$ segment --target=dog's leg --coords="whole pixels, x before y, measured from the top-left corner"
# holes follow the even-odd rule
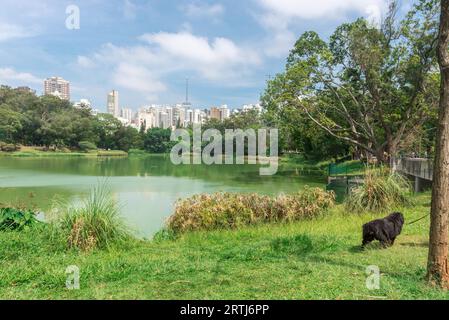
[[[369,236],[365,236],[362,243],[362,248],[363,250],[366,246],[367,245],[373,241],[374,240],[373,237]]]

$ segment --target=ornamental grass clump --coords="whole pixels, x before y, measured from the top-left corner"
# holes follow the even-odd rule
[[[84,251],[90,251],[96,248],[101,249],[109,247],[110,245],[130,238],[130,233],[125,223],[121,218],[117,205],[107,187],[103,184],[93,188],[89,196],[82,202],[81,206],[66,205],[62,207],[62,214],[58,215],[56,222],[57,230],[60,230],[69,248],[75,248]]]
[[[411,186],[409,181],[403,176],[397,173],[392,173],[385,169],[371,169],[366,172],[363,185],[352,189],[345,202],[347,210],[354,212],[362,212],[366,211],[373,212],[384,212],[393,208],[407,206],[411,204],[410,196],[411,192]]]
[[[176,203],[175,213],[167,220],[167,229],[177,233],[201,230],[234,229],[244,226],[264,223],[279,222],[289,222],[316,217],[335,204],[335,196],[333,192],[327,192],[318,188],[307,188],[295,194],[283,195],[276,197],[254,194],[217,193],[196,195],[188,199],[180,200]]]

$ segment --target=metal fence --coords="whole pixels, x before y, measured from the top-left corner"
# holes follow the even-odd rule
[[[393,169],[401,173],[427,180],[431,181],[433,178],[433,162],[431,159],[419,158],[398,158],[393,160]]]

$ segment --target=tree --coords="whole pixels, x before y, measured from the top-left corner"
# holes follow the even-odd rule
[[[98,137],[98,141],[97,146],[104,149],[116,149],[115,133],[123,127],[122,123],[111,114],[99,114],[95,120],[94,129]]]
[[[171,134],[171,129],[153,128],[147,131],[144,140],[144,148],[147,152],[154,153],[164,153],[169,152],[171,148],[173,143],[170,142]]]
[[[261,98],[262,105],[265,111],[263,115],[263,120],[267,126],[278,128],[280,132],[279,139],[280,137],[279,145],[282,151],[296,151],[303,154],[304,158],[321,159],[336,158],[340,156],[344,156],[348,154],[350,149],[348,144],[330,135],[319,127],[306,115],[302,112],[298,112],[296,104],[287,103],[290,93],[286,90],[287,86],[287,79],[285,74],[279,74],[273,80],[268,83],[268,86]]]
[[[380,161],[385,162],[399,150],[402,142],[427,120],[433,109],[437,107],[437,98],[435,70],[437,65],[434,51],[436,45],[437,23],[435,16],[437,11],[436,0],[420,0],[400,24],[396,23],[397,6],[395,2],[391,3],[390,10],[380,29],[363,19],[339,26],[327,43],[314,32],[306,32],[299,38],[289,56],[283,81],[275,80],[282,87],[279,105],[281,109],[295,107],[318,127],[329,135],[366,152],[377,156]]]
[[[439,117],[433,182],[431,219],[427,278],[430,283],[438,285],[449,290],[448,249],[448,241],[449,195],[449,0],[441,0],[441,8],[440,23],[437,52],[441,75],[440,96]]]
[[[12,110],[8,105],[0,105],[0,141],[3,141],[11,143],[15,143],[15,137],[22,128],[21,119],[21,114]]]
[[[138,149],[142,149],[143,145],[141,137],[138,130],[134,128],[122,126],[122,127],[118,129],[115,133],[115,144],[117,149],[122,150],[127,152],[133,148]]]

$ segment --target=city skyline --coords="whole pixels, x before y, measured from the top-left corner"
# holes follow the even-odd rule
[[[283,71],[286,57],[296,41],[305,30],[316,30],[324,38],[328,37],[333,29],[342,22],[362,16],[377,20],[385,12],[387,0],[354,0],[342,2],[332,1],[324,7],[321,0],[312,5],[303,0],[253,0],[237,3],[233,1],[208,1],[195,0],[183,2],[131,0],[95,1],[80,0],[75,3],[80,13],[80,29],[70,29],[66,27],[67,9],[73,2],[64,0],[45,0],[33,2],[22,0],[4,0],[0,20],[0,45],[9,48],[0,52],[0,83],[12,86],[28,86],[41,94],[41,82],[50,75],[58,75],[70,81],[72,101],[89,98],[93,105],[103,109],[105,105],[105,94],[113,89],[119,90],[123,105],[130,106],[135,110],[144,104],[175,104],[185,101],[185,78],[190,80],[189,100],[194,106],[207,106],[227,104],[232,108],[258,101],[268,79]],[[410,5],[404,2],[401,7],[400,14]]]

